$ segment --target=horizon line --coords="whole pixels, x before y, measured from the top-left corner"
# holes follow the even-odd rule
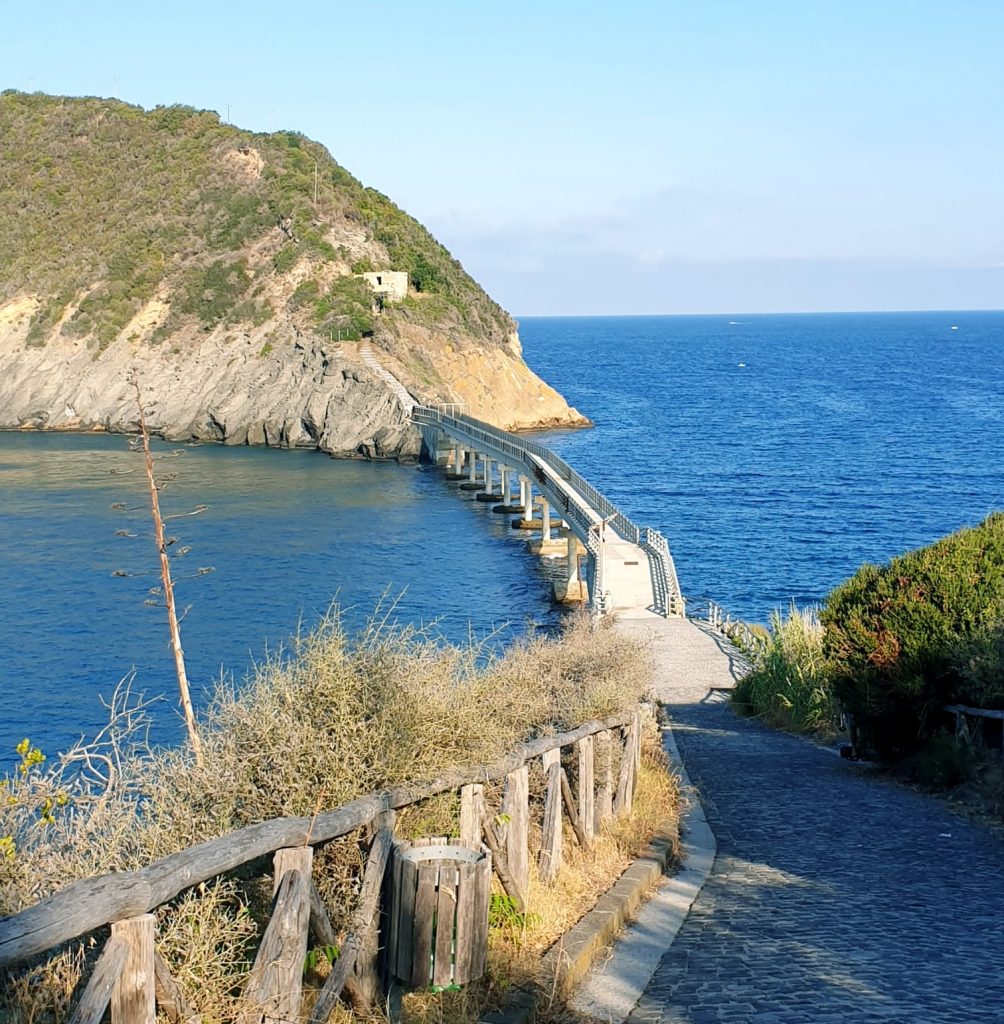
[[[550,313],[510,314],[517,320],[525,319],[570,318],[651,318],[704,316],[709,317],[740,316],[746,317],[777,316],[854,315],[935,314],[1004,313],[1004,307],[972,307],[970,308],[946,309],[819,310],[778,310],[751,312],[737,312],[733,311],[713,312],[621,313]]]

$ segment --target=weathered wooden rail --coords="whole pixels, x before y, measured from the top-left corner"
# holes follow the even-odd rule
[[[378,911],[398,810],[445,792],[460,792],[460,841],[475,847],[488,846],[499,882],[519,910],[524,908],[531,876],[529,763],[540,758],[546,780],[537,874],[544,883],[553,882],[562,864],[563,822],[566,818],[577,843],[587,850],[605,820],[631,811],[641,749],[640,712],[634,711],[584,723],[575,730],[526,742],[491,765],[450,772],[438,778],[370,794],[314,817],[273,819],[197,845],[136,870],[82,879],[15,915],[0,918],[0,973],[109,924],[112,931],[80,998],[70,1024],[97,1024],[110,1004],[113,1024],[154,1024],[157,1006],[173,1021],[192,1024],[198,1019],[156,948],[155,910],[193,887],[273,853],[274,873],[272,913],[246,984],[241,1024],[294,1021],[301,1018],[303,966],[311,934],[319,945],[334,946],[337,938],[312,876],[313,848],[362,829],[370,829],[371,839],[359,899],[338,957],[316,1000],[310,1020],[325,1023],[343,993],[358,1007],[373,1005],[382,984],[377,971]],[[486,802],[485,783],[505,780],[500,813],[493,813]],[[575,791],[562,764],[562,748],[569,748]]]

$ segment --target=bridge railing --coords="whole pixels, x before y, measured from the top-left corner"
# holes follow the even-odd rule
[[[545,446],[528,439],[521,438],[468,415],[454,415],[426,407],[416,407],[413,411],[413,418],[419,422],[451,426],[487,441],[512,457],[522,460],[526,452],[532,454],[546,465],[562,480],[581,495],[601,517],[608,520],[617,534],[632,543],[640,544],[640,529],[591,484],[569,466],[566,462]]]
[[[763,648],[768,641],[766,636],[760,631],[754,630],[747,622],[734,616],[726,609],[713,600],[706,598],[692,598],[688,600],[687,616],[708,623],[715,630],[730,640],[748,654],[753,655]]]
[[[668,615],[685,615],[686,604],[680,590],[674,563],[666,539],[660,532],[650,528],[642,528],[641,533],[641,546],[649,556],[653,574],[654,603],[657,609],[661,609]]]
[[[591,509],[610,525],[617,535],[630,543],[641,546],[649,557],[652,572],[654,607],[663,614],[684,614],[684,605],[673,560],[665,537],[656,530],[639,528],[587,480],[547,447],[529,439],[521,438],[468,415],[454,415],[441,409],[416,406],[412,413],[414,422],[431,427],[445,427],[475,443],[479,441],[504,454],[518,464],[531,462],[530,456],[547,466],[556,477],[581,496]],[[587,547],[595,553],[598,541],[593,520],[569,501],[558,508],[569,522],[574,521],[585,531]]]

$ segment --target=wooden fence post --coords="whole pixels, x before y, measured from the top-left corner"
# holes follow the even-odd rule
[[[375,832],[365,869],[358,905],[352,917],[350,933],[343,944],[341,952],[318,997],[311,1015],[311,1024],[326,1024],[343,989],[351,987],[350,998],[360,1009],[373,1000],[378,986],[375,968],[375,930],[377,926],[376,913],[392,844],[395,815],[392,810],[378,814],[373,823]]]
[[[543,753],[542,760],[547,778],[547,782],[540,852],[539,869],[541,880],[545,883],[553,882],[560,868],[562,859],[561,778],[560,749],[556,749]]]
[[[579,820],[588,844],[591,843],[595,835],[594,753],[594,741],[591,735],[578,741],[576,748],[578,759],[577,787]]]
[[[598,766],[598,787],[595,806],[595,831],[599,832],[604,822],[610,819],[613,813],[613,744],[611,730],[605,730],[596,735],[596,750]]]
[[[502,805],[503,814],[508,818],[505,835],[506,863],[513,883],[525,902],[529,887],[529,791],[528,768],[525,764],[507,775]]]
[[[469,784],[461,788],[460,819],[460,840],[468,846],[476,847],[481,840],[481,824],[484,808],[484,786],[479,784]]]
[[[637,734],[637,718],[634,718],[629,726],[625,727],[621,749],[617,790],[614,807],[618,816],[630,814],[633,806],[633,795],[635,771],[635,738]]]
[[[154,914],[144,914],[113,923],[111,927],[113,937],[120,936],[125,941],[127,951],[125,962],[111,993],[111,1024],[154,1024],[156,1015],[154,948],[155,925],[156,921]]]
[[[310,892],[313,849],[308,846],[279,849],[274,857],[275,875],[272,915],[262,940],[248,983],[245,995],[245,1008],[240,1018],[246,1024],[256,1024],[264,1020],[265,1024],[286,1024],[299,1018],[302,992],[303,965],[306,957],[310,914]]]
[[[113,988],[119,978],[128,954],[126,943],[120,933],[112,936],[106,944],[96,963],[89,982],[70,1020],[70,1024],[99,1024],[108,1006]]]
[[[155,984],[157,1008],[174,1024],[201,1024],[201,1018],[188,1002],[170,971],[169,967],[161,954],[155,950],[154,957]]]

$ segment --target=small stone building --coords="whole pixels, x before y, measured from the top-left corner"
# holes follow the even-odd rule
[[[382,296],[385,301],[399,301],[404,299],[407,294],[409,277],[407,272],[386,270],[364,273],[357,275],[367,281],[375,295]]]

